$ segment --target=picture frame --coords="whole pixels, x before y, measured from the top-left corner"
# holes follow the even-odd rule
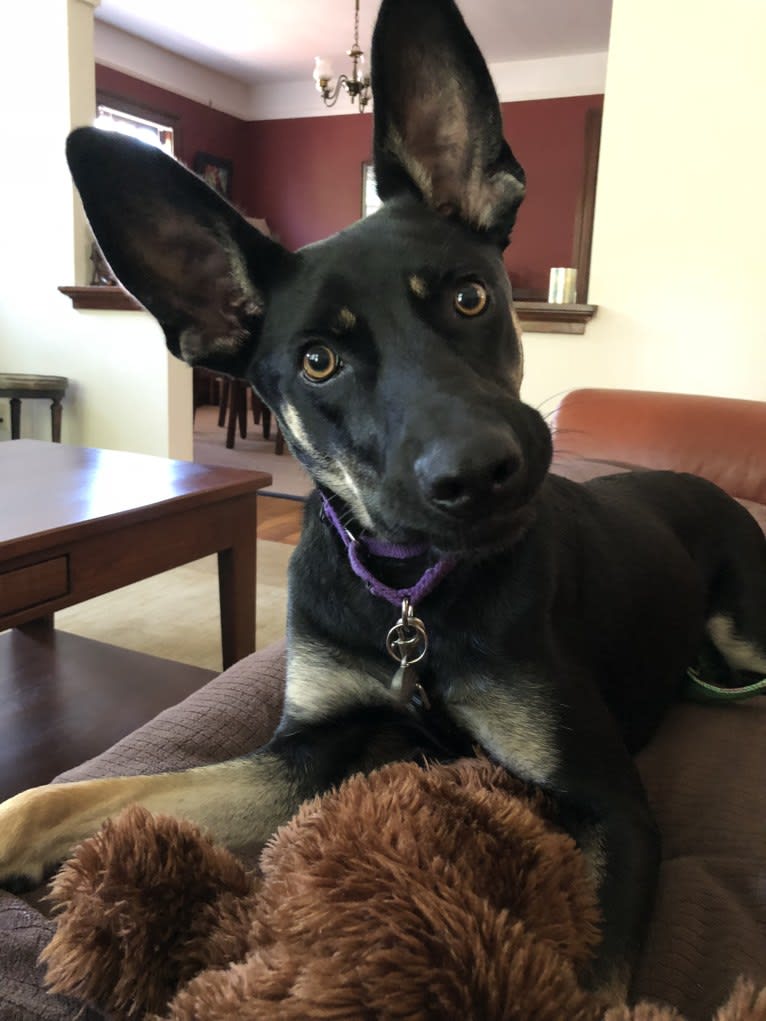
[[[373,162],[365,161],[362,165],[361,214],[363,218],[375,212],[383,204],[377,193],[376,181]]]
[[[232,190],[233,161],[204,152],[199,151],[195,155],[193,162],[193,171],[203,178],[203,180],[226,198],[231,198]]]

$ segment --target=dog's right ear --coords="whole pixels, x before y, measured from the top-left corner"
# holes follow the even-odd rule
[[[379,196],[385,200],[405,192],[413,193],[438,212],[456,218],[506,244],[525,190],[525,174],[503,137],[502,115],[494,85],[483,57],[453,0],[383,0],[375,27],[372,50],[372,78],[375,124],[375,170]]]
[[[67,160],[93,231],[103,253],[118,279],[161,323],[171,352],[189,363],[202,365],[236,376],[244,375],[259,334],[271,283],[286,270],[293,256],[246,222],[233,207],[195,175],[157,149],[124,136],[94,128],[83,128],[73,131],[67,142]]]

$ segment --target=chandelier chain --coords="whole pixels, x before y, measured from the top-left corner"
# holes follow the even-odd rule
[[[353,19],[353,44],[347,52],[351,60],[351,75],[340,74],[333,85],[332,68],[327,60],[317,57],[314,73],[314,80],[325,106],[335,106],[341,91],[344,91],[352,103],[358,103],[358,110],[363,113],[371,98],[371,86],[369,72],[365,72],[365,54],[360,45],[360,0],[354,0]]]
[[[347,94],[352,104],[358,103],[359,112],[363,113],[371,98],[371,88],[370,75],[364,71],[364,53],[359,46],[360,0],[355,0],[354,37],[352,48],[347,51],[352,60],[351,74],[341,73],[334,82],[330,63],[317,56],[314,73],[315,85],[327,107],[334,106],[342,89]]]

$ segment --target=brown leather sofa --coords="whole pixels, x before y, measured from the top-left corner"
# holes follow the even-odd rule
[[[766,504],[766,402],[693,395],[613,389],[580,389],[569,392],[562,400],[552,419],[555,452],[559,464],[582,458],[592,462],[606,462],[610,471],[614,465],[690,472],[709,479],[745,504],[758,518]],[[759,519],[766,531],[766,520]]]
[[[634,994],[674,1004],[692,1021],[709,1021],[740,973],[766,986],[766,698],[718,707],[684,703],[675,708],[638,761],[663,837],[663,861],[649,938],[635,978]],[[766,404],[705,397],[602,390],[579,390],[566,395],[554,418],[556,471],[579,480],[636,465],[695,471],[721,484],[750,508],[766,532]],[[267,740],[280,714],[284,671],[284,646],[278,645],[242,660],[175,708],[169,710],[97,758],[62,776],[63,780],[183,768],[240,754]],[[53,923],[28,902],[0,892],[0,1021],[40,1018],[62,1021],[78,1016],[75,1004],[45,995],[35,958],[52,934]],[[92,1021],[98,1016],[87,1011],[82,1018]]]

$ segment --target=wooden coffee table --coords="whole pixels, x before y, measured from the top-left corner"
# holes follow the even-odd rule
[[[263,472],[206,466],[138,454],[74,447],[31,440],[0,442],[0,630],[26,626],[41,619],[51,621],[55,611],[217,552],[223,661],[224,668],[255,650],[256,497],[258,490],[271,484],[271,476]]]

